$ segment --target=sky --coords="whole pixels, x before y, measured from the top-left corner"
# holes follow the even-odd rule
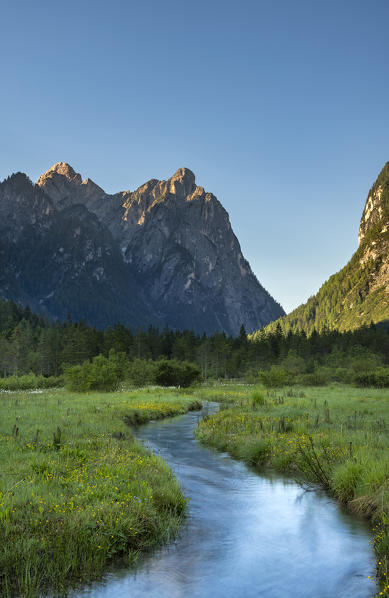
[[[358,225],[369,189],[389,156],[389,34],[389,2],[385,0],[266,0],[197,0],[192,2],[171,0],[81,0],[58,3],[17,1],[2,3],[0,47],[0,180],[17,171],[26,172],[34,181],[55,162],[64,161],[111,193],[136,188],[151,178],[167,179],[182,165],[194,170],[197,184],[214,193],[226,208],[244,254],[261,283],[288,312],[314,294],[325,280],[345,264],[357,247]]]

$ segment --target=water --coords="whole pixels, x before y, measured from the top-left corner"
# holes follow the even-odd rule
[[[142,559],[135,571],[113,570],[101,581],[74,595],[80,598],[335,598],[367,598],[375,595],[377,587],[367,576],[373,576],[375,561],[368,530],[364,523],[354,518],[321,492],[305,492],[294,482],[276,475],[259,475],[227,456],[200,446],[192,434],[200,414],[193,412],[178,418],[147,424],[139,430],[138,437],[154,451],[159,453],[170,465],[181,483],[185,493],[190,498],[188,519],[176,542]]]

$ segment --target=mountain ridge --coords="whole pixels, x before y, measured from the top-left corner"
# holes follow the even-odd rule
[[[167,325],[179,329],[192,329],[198,332],[224,331],[230,334],[238,334],[242,322],[249,332],[285,312],[259,283],[242,253],[239,242],[233,233],[227,212],[215,196],[196,184],[194,172],[187,168],[180,168],[168,180],[151,179],[135,190],[108,194],[91,179],[84,179],[66,162],[58,162],[41,175],[35,185],[24,175],[13,175],[0,184],[0,214],[11,216],[14,204],[20,207],[13,219],[4,218],[1,232],[8,241],[0,247],[0,256],[8,256],[9,285],[0,282],[0,292],[3,297],[18,300],[53,317],[64,318],[65,304],[68,296],[69,311],[74,319],[85,318],[89,323],[104,326],[119,320],[128,325]],[[57,290],[48,288],[50,277],[58,286]],[[98,315],[100,302],[104,304],[104,316]],[[113,307],[111,316],[109,308],[110,300]],[[12,269],[20,274],[12,276]]]

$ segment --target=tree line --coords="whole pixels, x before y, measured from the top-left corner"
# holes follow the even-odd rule
[[[196,334],[191,330],[177,331],[166,327],[162,330],[152,326],[146,330],[142,329],[133,330],[118,323],[105,329],[99,329],[89,326],[84,322],[74,322],[69,318],[64,322],[52,322],[36,315],[28,308],[24,308],[11,301],[0,301],[0,377],[32,373],[46,377],[62,375],[66,366],[80,365],[100,355],[108,358],[111,351],[124,354],[129,362],[144,363],[163,359],[191,362],[199,366],[202,378],[256,378],[261,371],[285,371],[289,380],[300,375],[301,383],[323,379],[337,379],[348,382],[353,373],[369,372],[389,366],[389,331],[383,327],[371,324],[352,331],[344,332],[323,328],[308,335],[303,331],[282,331],[280,324],[248,336],[243,325],[237,337],[228,336],[223,332],[210,335]]]

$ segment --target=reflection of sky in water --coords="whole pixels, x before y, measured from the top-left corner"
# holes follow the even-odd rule
[[[366,527],[346,513],[322,493],[304,492],[295,483],[273,475],[259,476],[247,469],[243,464],[232,461],[228,456],[215,453],[199,446],[193,437],[193,428],[198,419],[198,414],[192,413],[179,418],[152,423],[139,429],[139,437],[167,460],[180,480],[186,495],[191,497],[188,520],[176,542],[143,559],[137,571],[120,570],[107,574],[104,580],[72,596],[96,598],[368,598],[375,594],[375,586],[367,577],[374,574],[374,557]]]

